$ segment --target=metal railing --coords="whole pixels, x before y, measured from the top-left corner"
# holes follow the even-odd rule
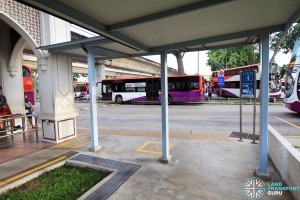
[[[25,133],[29,132],[27,131],[29,130],[25,130],[25,127],[26,117],[34,117],[35,121],[35,126],[36,140],[37,144],[39,142],[38,131],[38,120],[37,115],[16,114],[15,114],[11,115],[0,116],[0,125],[2,122],[2,127],[0,130],[0,138],[9,137],[14,138],[14,135],[23,134],[23,140],[25,140]],[[20,119],[20,117],[22,121],[22,125],[13,127],[12,124],[12,120]]]

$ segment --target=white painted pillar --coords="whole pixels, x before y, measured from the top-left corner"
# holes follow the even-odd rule
[[[101,63],[97,63],[96,61],[95,70],[96,74],[95,74],[96,90],[96,97],[98,100],[101,96],[102,92],[102,85],[101,83],[104,78],[105,80],[105,65],[100,62]]]
[[[261,53],[262,73],[261,78],[260,99],[260,148],[259,163],[259,167],[258,171],[261,173],[265,174],[267,173],[268,155],[268,115],[269,87],[269,38],[269,34],[265,34],[263,35],[262,36],[261,49]]]
[[[76,137],[76,115],[74,102],[73,81],[71,59],[70,57],[52,54],[48,54],[48,52],[44,52],[45,56],[44,58],[38,58],[38,62],[39,84],[41,113],[39,117],[42,121],[43,139],[52,142],[57,143]],[[48,45],[63,42],[71,41],[70,28],[70,24],[62,20],[44,13],[41,13],[41,35],[42,45]]]
[[[168,53],[165,52],[161,53],[161,91],[162,97],[161,95],[162,113],[162,156],[161,161],[164,162],[168,163],[170,158],[169,151],[169,129],[168,110],[168,85],[167,66],[167,54]]]
[[[98,137],[98,130],[97,115],[97,111],[96,92],[95,71],[95,67],[94,50],[93,48],[89,48],[87,49],[88,69],[89,88],[90,104],[90,121],[92,145],[90,148],[90,151],[96,152],[97,151],[102,148],[99,146]]]

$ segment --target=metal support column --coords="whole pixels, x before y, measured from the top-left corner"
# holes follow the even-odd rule
[[[167,66],[167,54],[168,53],[164,52],[162,53],[161,54],[161,95],[162,115],[162,159],[168,160],[169,158],[169,131],[168,112],[168,85]]]
[[[260,98],[260,148],[259,167],[258,171],[261,173],[267,173],[267,169],[268,143],[268,110],[269,88],[269,34],[264,34],[263,36],[262,34],[261,52],[261,56],[262,72],[261,77]]]
[[[87,50],[88,70],[89,89],[90,109],[90,113],[91,125],[90,123],[91,131],[92,147],[89,149],[92,151],[96,151],[100,149],[101,147],[100,145],[99,147],[98,136],[98,130],[97,117],[96,92],[95,73],[95,66],[94,53],[94,49],[92,48],[88,48]]]

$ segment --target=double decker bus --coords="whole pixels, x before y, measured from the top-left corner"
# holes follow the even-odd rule
[[[161,76],[147,77],[142,77],[136,76],[134,77],[123,77],[108,79],[104,79],[102,82],[102,100],[113,101],[120,104],[124,102],[148,102],[157,103],[161,102]],[[169,104],[174,103],[179,103],[192,102],[204,100],[205,86],[204,87],[205,81],[204,76],[196,74],[198,75],[184,75],[172,76],[168,77],[168,100]]]
[[[240,97],[240,72],[243,71],[256,71],[256,78],[257,84],[256,82],[257,88],[256,96],[258,99],[259,95],[260,79],[260,65],[258,64],[253,64],[251,65],[244,66],[233,68],[231,68],[223,70],[224,72],[224,81],[225,85],[220,87],[218,84],[218,72],[220,71],[216,71],[212,72],[212,93],[217,95],[218,96],[225,97],[236,98]],[[281,96],[281,89],[279,81],[279,74],[277,73],[270,73],[269,76],[269,97],[274,98],[280,98]]]
[[[79,82],[77,83],[73,83],[74,93],[74,98],[77,98],[84,97],[89,94],[89,83],[84,83],[86,82],[82,83],[83,82],[79,83]]]
[[[23,83],[24,95],[27,95],[28,100],[30,101],[33,106],[35,104],[34,97],[34,85],[32,76],[32,72],[31,67],[30,67],[26,65],[22,64],[22,69]]]
[[[286,72],[285,88],[285,92],[284,105],[290,110],[295,112],[300,113],[300,38],[299,36],[297,40],[296,40],[292,54],[292,57],[290,63],[289,68]]]

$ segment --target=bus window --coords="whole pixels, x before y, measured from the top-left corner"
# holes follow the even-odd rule
[[[107,88],[106,84],[103,84],[102,91],[103,93],[107,93]]]
[[[125,90],[125,92],[135,92],[135,87],[126,87]]]
[[[168,90],[170,91],[174,91],[175,90],[175,86],[173,82],[169,82],[168,85]]]
[[[186,82],[184,80],[181,84],[181,90],[184,91],[188,91],[189,90]]]
[[[175,82],[175,90],[179,90],[177,91],[181,90],[181,83],[179,82]]]
[[[25,67],[21,68],[23,69],[23,77],[31,77],[31,75],[29,69]]]
[[[293,87],[294,83],[293,78],[291,74],[288,74],[286,78],[286,84],[285,93],[286,97],[290,97],[292,95],[293,91]]]
[[[300,70],[298,73],[298,78],[297,91],[298,99],[300,99]]]
[[[35,104],[34,99],[34,85],[32,77],[32,71],[30,67],[25,65],[22,65],[23,84],[24,94],[25,95],[26,93],[27,97],[33,106]]]
[[[145,90],[146,92],[145,87],[138,87],[137,90],[137,92],[145,92]]]
[[[199,89],[199,83],[197,82],[191,82],[191,90],[194,90]]]

